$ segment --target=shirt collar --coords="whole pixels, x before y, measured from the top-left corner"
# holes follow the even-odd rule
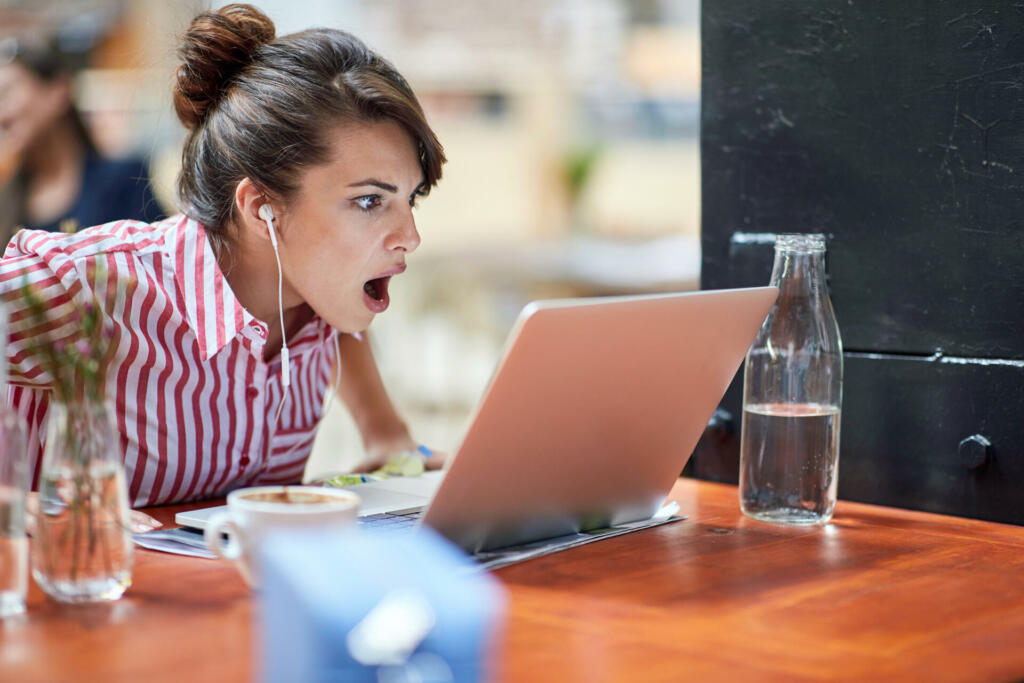
[[[168,252],[172,256],[179,301],[183,301],[186,318],[198,341],[201,358],[207,360],[218,352],[246,326],[257,319],[244,308],[231,289],[220,268],[204,227],[192,219],[182,216],[175,228],[168,235]]]
[[[172,256],[179,301],[183,301],[187,320],[197,339],[202,360],[207,360],[221,350],[247,326],[259,327],[266,334],[267,326],[246,310],[235,296],[220,268],[204,227],[192,219],[182,216],[173,230],[168,233],[166,252]],[[337,333],[315,311],[313,318],[294,339],[289,339],[289,347],[296,352],[324,343]]]

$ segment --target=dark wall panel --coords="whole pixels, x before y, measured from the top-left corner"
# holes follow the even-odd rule
[[[1024,3],[1005,1],[732,0],[702,4],[702,183],[702,286],[706,289],[767,284],[772,266],[772,235],[781,232],[825,232],[830,290],[847,353],[841,444],[840,495],[845,498],[1024,524],[1024,229]],[[705,434],[689,469],[702,478],[736,481],[741,385],[738,377],[722,404],[735,423],[722,419]],[[992,442],[981,465],[977,443],[959,443],[975,433]]]
[[[1013,2],[852,2],[833,0],[734,0],[703,5],[703,283],[706,289],[733,285],[736,268],[730,261],[733,233],[822,232],[828,234],[833,299],[847,348],[900,353],[932,353],[936,348],[957,356],[1024,359],[1024,4]]]

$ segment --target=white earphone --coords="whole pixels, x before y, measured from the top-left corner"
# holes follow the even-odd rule
[[[287,390],[290,385],[290,374],[289,351],[287,346],[285,326],[283,316],[283,277],[276,233],[273,226],[274,216],[273,210],[269,203],[265,203],[259,207],[258,214],[260,218],[266,222],[272,247],[274,251],[278,272],[279,317],[281,326],[282,338],[282,346],[281,351],[283,396],[278,412],[278,418],[287,394]]]
[[[273,228],[273,221],[275,218],[272,207],[269,203],[265,203],[259,207],[258,213],[259,217],[267,223],[271,241],[276,252],[277,246],[276,234]]]
[[[288,398],[287,389],[290,385],[290,376],[289,353],[286,342],[283,318],[283,307],[282,286],[283,278],[276,234],[273,225],[275,218],[272,208],[269,203],[265,203],[259,207],[258,216],[267,224],[270,240],[274,251],[277,264],[278,272],[279,315],[281,319],[282,337],[282,396],[274,421],[274,428],[275,432],[285,402]],[[335,356],[335,378],[334,387],[327,399],[321,415],[321,421],[327,413],[340,386],[341,357],[338,333],[333,337]],[[255,481],[266,469],[269,463],[269,459],[265,459],[261,468],[249,478],[250,482]],[[302,442],[293,445],[284,456],[285,460]],[[356,332],[355,336],[362,341],[362,337]]]

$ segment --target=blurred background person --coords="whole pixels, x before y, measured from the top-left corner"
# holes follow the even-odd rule
[[[76,41],[62,40],[37,31],[14,33],[0,37],[0,188],[0,237],[5,245],[17,229],[23,227],[53,231],[68,231],[125,218],[153,221],[164,215],[150,188],[146,162],[139,158],[109,159],[100,154],[73,100],[73,78],[75,70],[83,64],[87,54],[62,49],[62,43],[76,45]]]

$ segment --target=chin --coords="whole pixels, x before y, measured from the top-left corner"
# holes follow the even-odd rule
[[[334,329],[341,333],[352,335],[359,335],[366,332],[369,327],[369,323],[361,324],[335,325],[328,322]]]
[[[359,316],[351,318],[347,321],[349,324],[345,326],[344,331],[350,334],[357,334],[366,332],[375,318],[377,316],[371,313],[367,313],[367,316]],[[340,330],[343,328],[335,328]]]
[[[352,334],[356,334],[364,332],[370,325],[375,317],[375,315],[369,311],[352,313],[350,312],[316,312],[329,326],[341,333]]]

